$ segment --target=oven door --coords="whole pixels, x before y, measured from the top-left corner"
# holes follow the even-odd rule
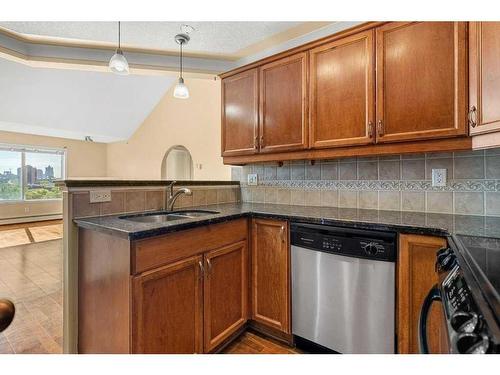
[[[450,346],[447,331],[446,317],[442,299],[441,292],[437,285],[434,285],[430,290],[423,302],[419,317],[418,334],[419,350],[421,354],[448,354]],[[433,334],[429,338],[429,333]],[[440,302],[435,304],[434,302]]]

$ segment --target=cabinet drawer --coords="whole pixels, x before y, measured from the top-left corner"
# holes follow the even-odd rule
[[[246,219],[239,219],[233,221],[217,224],[201,226],[197,228],[171,233],[161,236],[145,239],[135,241],[132,245],[132,273],[135,274],[176,261],[208,251],[237,241],[246,239],[248,230]]]

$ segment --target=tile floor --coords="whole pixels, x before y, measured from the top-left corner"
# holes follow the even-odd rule
[[[0,298],[9,298],[15,303],[16,315],[10,327],[0,334],[0,353],[62,353],[62,243],[60,239],[3,248],[0,248]],[[39,236],[45,236],[42,232]]]

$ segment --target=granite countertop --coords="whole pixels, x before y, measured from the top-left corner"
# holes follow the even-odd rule
[[[395,211],[390,211],[328,207],[311,207],[287,205],[248,203],[225,204],[186,208],[186,210],[195,209],[203,209],[219,211],[219,213],[196,218],[189,218],[161,223],[146,223],[120,219],[125,214],[117,215],[74,219],[77,225],[84,228],[97,230],[132,240],[150,237],[204,225],[222,222],[242,217],[262,217],[284,219],[299,222],[317,223],[360,228],[385,230],[409,233],[446,236],[451,235],[473,235],[479,237],[487,237],[500,238],[500,217],[493,217]]]
[[[72,188],[79,187],[113,187],[115,186],[120,187],[143,186],[169,186],[174,180],[141,180],[127,179],[105,178],[71,178],[73,179],[61,180],[56,180],[56,186]],[[202,180],[176,180],[176,186],[205,186],[228,185],[239,185],[239,181],[224,181]]]

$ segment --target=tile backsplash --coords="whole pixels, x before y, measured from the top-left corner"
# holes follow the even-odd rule
[[[73,217],[103,216],[116,214],[160,210],[165,209],[165,199],[166,187],[144,187],[130,188],[111,188],[111,201],[102,203],[90,203],[90,198],[89,189],[84,189],[72,192],[72,203]],[[188,186],[192,192],[191,196],[182,195],[178,198],[175,204],[175,209],[197,206],[227,203],[234,203],[240,201],[240,190],[238,185],[215,185],[211,186]],[[179,187],[174,188],[176,191]]]
[[[358,208],[479,215],[500,216],[500,148],[487,150],[450,153],[411,154],[368,158],[355,158],[318,161],[312,165],[310,161],[301,161],[285,163],[280,167],[275,163],[257,164],[232,168],[232,178],[241,182],[241,197],[243,202],[250,202]],[[447,169],[447,185],[443,187],[433,187],[431,181],[432,169]],[[246,176],[250,173],[256,173],[258,177],[258,186],[248,186]]]

